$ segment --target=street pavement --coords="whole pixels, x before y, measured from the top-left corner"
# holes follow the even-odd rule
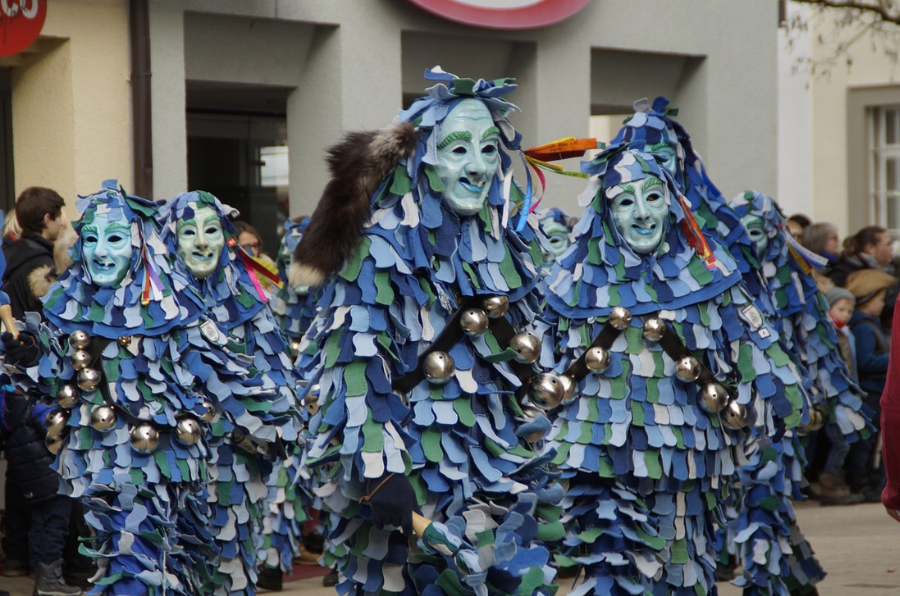
[[[820,596],[900,596],[900,525],[888,517],[880,504],[865,504],[846,506],[821,507],[815,502],[805,502],[797,505],[800,526],[811,543],[828,575],[818,586]],[[284,590],[279,593],[261,590],[260,594],[280,594],[284,596],[334,596],[335,589],[322,587],[320,576],[286,583]],[[0,576],[0,587],[11,592],[12,596],[32,596],[33,581],[27,578],[8,578]],[[719,584],[719,596],[740,596],[741,591],[733,585]],[[564,583],[557,596],[565,596],[572,588],[571,583]]]

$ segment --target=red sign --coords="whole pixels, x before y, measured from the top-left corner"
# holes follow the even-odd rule
[[[0,56],[9,56],[20,52],[30,46],[37,38],[43,26],[47,12],[47,0],[0,0]]]
[[[450,20],[474,26],[497,29],[525,29],[542,27],[559,22],[575,14],[588,4],[589,0],[411,0],[409,1],[432,13]]]

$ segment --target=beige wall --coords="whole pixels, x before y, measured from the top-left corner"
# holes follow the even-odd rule
[[[75,193],[85,194],[98,190],[104,178],[117,178],[128,189],[132,181],[128,22],[125,3],[113,0],[55,0],[50,4],[40,40],[13,70],[13,114],[15,182],[16,193],[31,185],[49,186],[65,197],[73,214]]]
[[[867,105],[884,101],[900,104],[900,68],[889,59],[881,49],[873,50],[870,40],[863,38],[851,47],[852,67],[845,65],[846,53],[830,70],[827,76],[811,77],[807,71],[799,73],[794,77],[805,77],[809,86],[809,107],[811,114],[811,163],[812,215],[815,220],[829,221],[837,225],[842,237],[870,224],[867,191],[865,110]],[[834,55],[834,43],[825,45],[810,42],[807,52],[815,59],[821,61]],[[817,31],[812,31],[810,37],[815,39]]]

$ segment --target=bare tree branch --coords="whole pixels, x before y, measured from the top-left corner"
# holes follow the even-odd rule
[[[850,0],[790,0],[798,4],[807,4],[816,5],[827,8],[840,9],[846,9],[871,13],[877,16],[883,21],[900,25],[900,12],[898,12],[895,2],[888,0],[881,0],[875,3]]]

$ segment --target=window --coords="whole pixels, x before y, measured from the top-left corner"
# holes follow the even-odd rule
[[[869,183],[870,207],[869,220],[888,229],[894,238],[900,237],[900,106],[869,108]]]

